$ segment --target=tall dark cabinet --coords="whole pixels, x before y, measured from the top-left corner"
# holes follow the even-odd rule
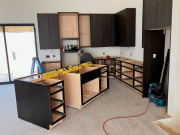
[[[56,14],[37,14],[38,21],[39,37],[40,45],[40,49],[60,49],[59,34],[58,16],[57,14]]]
[[[116,26],[115,24],[116,30],[116,44],[117,46],[128,47],[134,47],[135,45],[135,30],[136,22],[135,24],[136,18],[136,9],[134,8],[127,8],[115,14],[115,18]]]
[[[91,14],[91,20],[90,18],[91,22],[90,21],[91,29],[91,46],[94,47],[102,47],[115,46],[115,15],[113,14]]]
[[[165,35],[163,32],[164,29],[170,29],[171,27],[172,7],[172,0],[144,0],[143,3],[143,31],[142,33],[143,37],[144,57],[143,65],[144,75],[144,82],[153,83],[159,83],[162,71],[164,60],[164,53],[165,39]],[[147,97],[148,95],[148,89],[149,87],[147,83],[143,83],[143,97]],[[153,58],[153,54],[157,54],[155,58]]]

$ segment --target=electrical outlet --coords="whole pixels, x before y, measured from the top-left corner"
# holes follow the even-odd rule
[[[46,58],[50,58],[50,55],[46,55]]]
[[[103,55],[105,55],[105,52],[103,52]]]
[[[132,56],[132,53],[130,53],[130,56]]]
[[[121,53],[122,55],[122,52]]]
[[[52,56],[55,57],[55,55]]]
[[[156,58],[156,54],[153,54],[153,58]]]

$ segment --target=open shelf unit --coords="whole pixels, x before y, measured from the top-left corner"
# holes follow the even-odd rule
[[[128,85],[140,92],[142,93],[143,91],[143,67],[139,65],[135,65],[138,64],[139,64],[139,63],[132,60],[116,60],[115,65],[115,78],[116,78]]]
[[[109,76],[114,76],[115,74],[115,69],[114,71],[115,67],[115,59],[114,58],[110,59],[102,58],[96,58],[95,61],[96,64],[105,65],[109,66],[108,67],[109,72]]]
[[[68,48],[67,46],[69,45],[69,49],[68,51],[60,52],[61,60],[61,67],[66,67],[72,65],[78,64],[79,63],[79,59],[77,55],[77,50],[70,50],[72,45],[78,49],[79,49],[79,42],[80,38],[79,33],[79,13],[77,12],[58,12],[59,28],[60,42],[60,46],[62,46],[64,50],[65,46],[67,50]],[[74,59],[71,59],[72,58]]]

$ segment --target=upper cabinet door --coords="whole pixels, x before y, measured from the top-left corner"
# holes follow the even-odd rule
[[[136,26],[135,28],[136,22],[135,24],[136,18],[136,9],[134,8],[127,8],[123,10],[117,13],[116,12],[115,19],[116,24],[115,22],[116,34],[115,32],[116,36],[116,46],[129,47],[134,47],[135,45],[135,34],[136,30],[135,32]]]
[[[37,14],[38,21],[39,37],[40,45],[40,49],[60,49],[59,40],[60,40],[59,37],[59,30],[58,19],[58,15],[56,14]]]
[[[111,46],[115,46],[115,14],[103,14],[102,17],[103,20],[102,21],[103,31],[102,29],[103,33],[103,46],[106,47]]]
[[[172,9],[172,0],[144,0],[143,3],[143,22],[144,30],[152,29],[156,29],[169,28],[171,27]]]
[[[102,23],[102,14],[91,14],[90,22],[92,23],[90,23],[91,29],[91,46],[94,47],[103,47],[103,38]]]

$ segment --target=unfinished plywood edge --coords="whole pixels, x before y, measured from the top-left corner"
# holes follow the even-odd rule
[[[171,29],[171,26],[167,27],[159,28],[151,29],[147,29],[150,30],[162,30]]]
[[[63,120],[60,120],[60,121],[53,125],[49,125],[49,130],[50,130],[59,124],[63,122]]]
[[[169,127],[165,126],[165,125],[158,121],[153,121],[152,123],[155,125],[166,134],[169,135],[180,135],[180,133],[179,133],[175,131]]]

